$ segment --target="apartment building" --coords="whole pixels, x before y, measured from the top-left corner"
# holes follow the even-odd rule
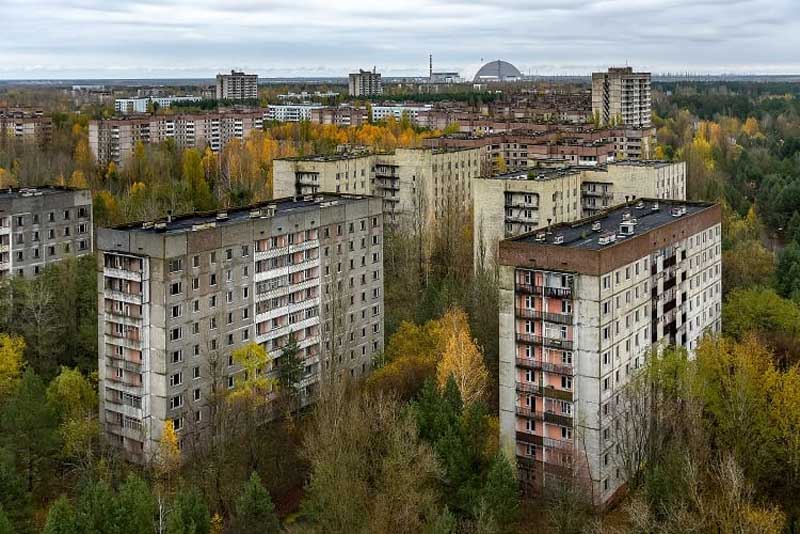
[[[203,150],[207,147],[216,152],[220,151],[232,139],[244,140],[254,130],[262,130],[264,115],[262,111],[222,111],[213,113],[116,118],[90,121],[88,134],[90,150],[99,164],[106,165],[112,161],[118,164],[126,162],[132,155],[138,141],[144,144],[159,143],[172,138],[179,149],[196,148]]]
[[[369,123],[369,113],[366,108],[356,107],[345,105],[337,106],[323,107],[311,110],[310,122],[317,124],[328,124],[345,127],[355,126],[356,127]]]
[[[572,224],[563,224],[503,241],[500,245],[500,332],[499,393],[501,445],[516,458],[521,486],[526,493],[534,494],[564,478],[580,481],[599,507],[611,501],[624,484],[621,466],[625,457],[619,444],[626,433],[628,417],[635,417],[622,397],[625,386],[645,364],[652,351],[667,346],[685,347],[691,356],[705,332],[720,332],[721,286],[721,209],[717,204],[641,199]]]
[[[0,190],[0,280],[12,277],[32,278],[39,274],[47,265],[69,257],[76,257],[91,253],[93,249],[92,200],[90,191],[51,186],[44,187]]]
[[[383,228],[381,200],[363,196],[320,194],[279,200],[214,214],[197,214],[98,230],[98,359],[101,421],[108,439],[134,461],[144,462],[157,447],[165,420],[172,420],[181,440],[200,438],[210,418],[209,398],[220,388],[233,388],[244,370],[230,356],[235,349],[252,341],[264,347],[274,359],[266,374],[273,377],[290,335],[296,338],[305,370],[300,384],[304,403],[312,402],[320,382],[328,376],[360,377],[370,372],[372,358],[383,350]]]
[[[258,74],[248,74],[231,70],[230,74],[217,74],[216,79],[216,100],[233,100],[258,99]]]
[[[17,108],[0,108],[0,146],[9,141],[42,145],[48,143],[52,138],[53,126],[52,119],[40,110],[36,110]]]
[[[361,153],[281,159],[273,161],[273,185],[276,196],[325,192],[368,194],[383,198],[386,222],[398,224],[405,215],[407,221],[415,220],[432,221],[454,209],[462,210],[470,206],[472,195],[472,183],[480,174],[480,151],[476,149],[398,149],[390,154]]]
[[[475,265],[491,265],[496,258],[498,243],[503,239],[540,229],[553,224],[573,222],[635,198],[652,198],[682,200],[686,198],[686,166],[684,162],[648,161],[626,161],[613,161],[605,166],[531,169],[487,176],[474,181],[474,198],[473,209],[475,240]]]
[[[381,95],[383,92],[381,74],[374,71],[367,71],[359,69],[359,73],[350,73],[348,82],[349,94],[352,97],[365,97]]]
[[[185,95],[187,96],[153,96],[130,98],[116,98],[114,104],[115,112],[124,114],[137,113],[146,113],[156,108],[169,109],[174,102],[199,102],[202,98],[198,96]]]
[[[270,121],[285,122],[292,122],[311,121],[313,110],[322,108],[321,104],[284,104],[282,105],[269,105],[265,115],[265,119]]]
[[[601,125],[609,125],[624,126],[634,128],[649,128],[651,124],[651,73],[635,72],[631,67],[609,68],[607,72],[592,73],[592,113],[598,117]]]

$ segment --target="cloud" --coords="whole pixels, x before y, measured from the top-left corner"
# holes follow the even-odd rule
[[[426,74],[428,53],[434,54],[434,67],[471,74],[486,60],[505,58],[527,73],[583,73],[612,64],[628,63],[650,71],[741,72],[800,72],[800,61],[794,52],[800,45],[800,12],[792,0],[415,0],[372,2],[360,0],[224,0],[0,0],[0,14],[6,23],[0,35],[0,78],[114,77],[124,72],[126,77],[212,77],[219,70],[243,67],[266,76],[343,76],[352,69],[376,66],[387,75]]]

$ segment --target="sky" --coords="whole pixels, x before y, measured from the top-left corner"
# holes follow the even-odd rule
[[[240,68],[264,77],[309,77],[342,76],[359,68],[376,68],[386,76],[422,76],[428,73],[428,54],[433,54],[434,70],[456,70],[471,78],[483,62],[498,59],[508,60],[526,74],[584,74],[613,65],[629,65],[653,72],[800,74],[800,0],[263,0],[0,0],[0,79],[151,78],[212,78],[216,73]]]

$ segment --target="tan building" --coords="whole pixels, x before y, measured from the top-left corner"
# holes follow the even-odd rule
[[[254,74],[248,74],[231,70],[231,74],[218,74],[216,77],[216,100],[233,100],[258,99],[258,75]]]
[[[595,168],[533,169],[492,176],[475,180],[473,209],[475,240],[475,265],[493,265],[497,254],[497,246],[501,240],[563,222],[569,223],[629,200],[641,197],[682,200],[686,198],[686,167],[684,162],[640,161],[619,161]]]
[[[607,72],[592,73],[592,113],[598,118],[601,125],[611,125],[635,128],[649,128],[651,124],[651,73],[644,73],[634,72],[630,66],[622,68],[609,68]]]
[[[628,420],[647,408],[625,400],[624,387],[638,374],[653,351],[671,345],[685,348],[691,357],[705,333],[721,331],[721,210],[719,204],[641,199],[575,223],[555,225],[547,232],[536,232],[501,241],[499,259],[500,301],[499,322],[499,407],[501,446],[516,459],[520,481],[525,494],[535,494],[566,479],[579,483],[600,507],[613,500],[625,483],[625,444],[640,438]]]
[[[384,210],[387,222],[400,222],[404,215],[408,221],[415,220],[432,221],[453,209],[468,209],[471,203],[473,182],[480,174],[480,149],[454,149],[446,150],[421,148],[417,149],[398,149],[390,154],[374,154],[366,153],[319,157],[296,158],[275,160],[273,164],[273,188],[276,196],[328,192],[370,194],[384,199]]]
[[[212,417],[213,397],[234,387],[245,371],[231,356],[234,350],[253,341],[263,347],[274,360],[264,372],[273,379],[290,336],[295,338],[304,371],[298,386],[303,404],[312,402],[323,377],[362,377],[371,371],[373,358],[383,350],[383,231],[381,200],[363,196],[327,194],[283,199],[217,213],[195,214],[98,230],[98,358],[101,423],[110,442],[133,461],[146,462],[158,447],[165,420],[172,420],[182,445],[193,439],[202,439]]]
[[[0,108],[0,145],[9,141],[43,145],[51,140],[53,128],[52,119],[40,110],[9,108]]]
[[[199,114],[188,114],[107,119],[89,121],[89,145],[92,153],[100,164],[105,165],[112,161],[119,164],[125,162],[132,154],[137,142],[145,144],[159,143],[172,138],[179,149],[192,148],[204,149],[208,147],[217,153],[232,139],[245,140],[251,131],[263,129],[264,111],[224,111],[215,113]]]
[[[364,97],[375,96],[383,94],[381,75],[374,70],[372,71],[359,70],[359,73],[349,73],[349,95],[352,97]]]

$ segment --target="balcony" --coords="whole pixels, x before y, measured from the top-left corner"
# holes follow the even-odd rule
[[[573,350],[573,343],[571,340],[538,336],[539,335],[516,333],[516,340],[518,342],[530,345],[537,345],[566,350]]]
[[[559,287],[545,286],[526,284],[517,284],[516,288],[518,292],[525,294],[530,294],[549,297],[560,298],[571,298],[572,294],[572,288],[568,287]]]
[[[539,320],[554,323],[568,325],[573,324],[573,314],[554,313],[524,308],[517,308],[516,312],[517,318]]]
[[[530,383],[516,382],[516,389],[518,392],[527,393],[548,398],[573,402],[573,391],[557,389],[551,386],[546,387]]]
[[[516,362],[517,366],[522,368],[539,370],[550,373],[563,374],[561,375],[574,376],[575,372],[574,366],[541,361],[529,358],[517,357]]]

